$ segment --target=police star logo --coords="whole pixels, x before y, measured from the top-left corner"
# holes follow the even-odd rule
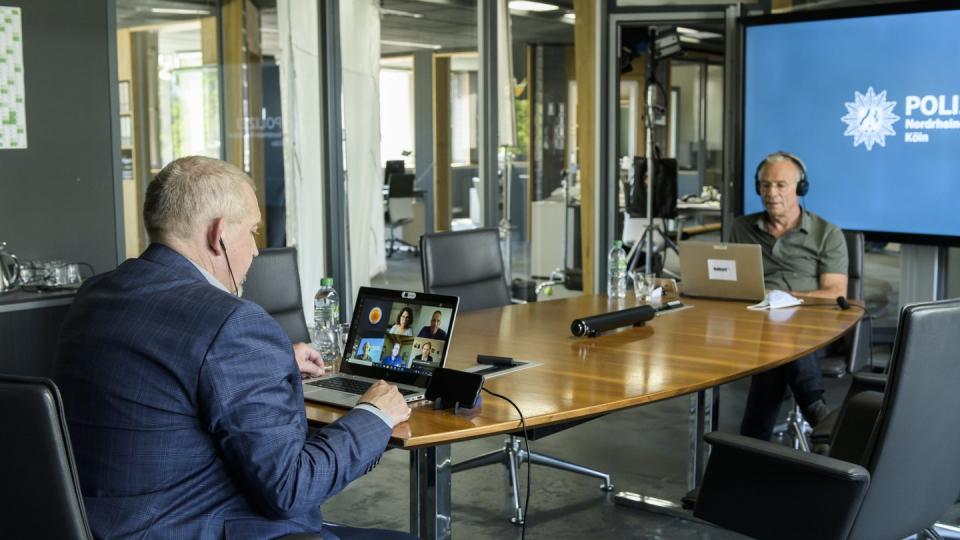
[[[876,94],[871,85],[865,95],[855,91],[855,100],[851,102],[845,102],[848,113],[840,119],[848,125],[843,135],[853,137],[853,147],[863,144],[867,151],[871,151],[875,143],[885,147],[885,136],[896,136],[892,125],[901,118],[892,112],[897,102],[886,100],[886,90]]]

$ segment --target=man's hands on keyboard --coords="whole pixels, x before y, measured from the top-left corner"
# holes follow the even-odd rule
[[[359,401],[369,403],[375,406],[393,418],[396,425],[409,419],[411,412],[410,408],[396,386],[388,383],[380,379],[374,384],[360,397]]]

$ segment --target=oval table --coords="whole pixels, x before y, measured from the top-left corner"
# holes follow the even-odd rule
[[[568,327],[574,318],[636,306],[632,295],[617,301],[597,294],[572,298],[507,306],[458,315],[445,366],[459,370],[475,365],[477,354],[505,356],[542,364],[487,380],[484,387],[512,399],[524,413],[527,428],[580,419],[689,394],[696,394],[691,463],[693,483],[698,482],[703,469],[704,450],[701,440],[711,414],[706,390],[794,360],[837,340],[861,318],[862,309],[841,310],[833,300],[809,299],[801,306],[773,311],[749,311],[745,302],[683,298],[684,307],[663,312],[642,327],[627,327],[592,338],[573,338]],[[422,538],[449,538],[451,534],[450,509],[451,505],[450,444],[471,439],[514,432],[520,428],[519,416],[510,404],[486,394],[479,412],[457,416],[450,410],[434,410],[426,403],[415,404],[410,420],[395,427],[390,444],[411,450],[410,501],[411,532]],[[312,424],[325,425],[346,414],[344,409],[307,402],[307,415]]]

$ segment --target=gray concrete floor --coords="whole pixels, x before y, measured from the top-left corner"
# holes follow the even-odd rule
[[[529,444],[534,450],[608,472],[612,476],[616,491],[624,490],[677,500],[687,491],[688,397],[684,397],[614,413]],[[532,469],[532,491],[527,526],[529,539],[614,538],[724,539],[744,537],[689,518],[669,517],[614,505],[612,495],[599,489],[599,480],[537,466]],[[409,454],[403,450],[389,450],[375,470],[323,505],[326,519],[355,525],[408,530]],[[520,538],[520,529],[509,522],[510,506],[506,468],[496,465],[459,473],[453,477],[453,538]],[[896,321],[896,289],[899,272],[899,258],[894,251],[868,255],[867,299],[872,311],[883,321]],[[420,291],[419,258],[403,252],[388,261],[389,273],[374,280],[376,286]],[[749,381],[743,380],[723,386],[720,391],[720,430],[737,432]],[[454,463],[502,446],[503,437],[496,436],[453,445]],[[826,381],[828,403],[835,407],[842,402],[850,377]],[[956,505],[943,516],[946,523],[960,524],[960,505]],[[516,249],[515,269],[525,264],[525,245]],[[877,350],[878,363],[886,358],[882,347]],[[668,257],[668,268],[676,262]],[[785,402],[781,414],[789,407]]]

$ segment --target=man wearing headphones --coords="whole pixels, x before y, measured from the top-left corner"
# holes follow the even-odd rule
[[[798,156],[781,151],[766,156],[757,168],[755,176],[757,194],[761,197],[765,211],[739,217],[733,224],[730,242],[759,244],[762,249],[765,283],[766,288],[785,290],[796,296],[836,298],[847,294],[848,266],[846,244],[841,230],[821,217],[801,207],[800,199],[810,189],[805,166]],[[817,353],[753,376],[741,428],[741,434],[765,440],[771,437],[786,387],[790,387],[805,418],[814,426],[829,413],[823,398],[824,390]]]

